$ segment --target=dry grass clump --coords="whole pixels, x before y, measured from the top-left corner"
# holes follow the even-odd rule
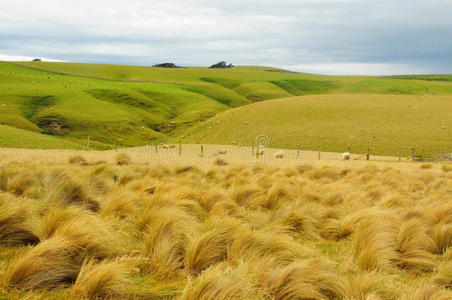
[[[431,164],[422,164],[420,167],[420,169],[429,169],[433,168],[433,165]]]
[[[233,264],[237,264],[245,258],[259,259],[271,261],[274,267],[277,267],[290,264],[298,259],[305,258],[313,255],[311,250],[308,249],[295,242],[292,238],[282,232],[266,230],[258,230],[242,229],[237,235],[237,237],[227,251],[227,259]]]
[[[101,206],[100,213],[105,216],[116,216],[122,218],[132,215],[136,212],[135,198],[133,194],[127,191],[114,190],[106,196]]]
[[[172,166],[152,166],[128,161],[119,165],[115,163],[89,164],[81,168],[82,160],[69,161],[64,155],[60,160],[45,163],[35,159],[12,162],[0,173],[0,294],[12,299],[24,297],[34,298],[133,299],[367,299],[451,299],[452,237],[452,176],[447,172],[421,170],[418,165],[412,165],[408,171],[347,162],[347,168],[330,166],[320,168],[308,164],[292,167],[268,166],[261,162],[252,166],[227,164],[206,169],[192,165]],[[99,160],[92,151],[89,159]]]
[[[88,163],[84,157],[80,155],[74,155],[69,158],[69,164],[80,165],[88,165]]]
[[[434,253],[437,254],[444,254],[450,246],[451,248],[452,246],[452,224],[437,224],[432,230],[432,237],[434,244]]]
[[[373,271],[373,270],[390,272],[394,271],[393,268],[397,260],[397,253],[395,249],[396,244],[396,230],[389,224],[390,220],[386,219],[365,219],[359,222],[357,230],[353,237],[352,246],[355,260],[359,267],[364,271]]]
[[[219,157],[217,157],[214,162],[214,165],[219,166],[224,166],[228,165],[227,161]]]
[[[194,228],[197,225],[193,219],[180,209],[167,207],[152,209],[146,211],[140,222],[139,227],[144,228],[145,233],[144,240],[144,254],[151,259],[147,267],[149,272],[157,272],[164,277],[170,277],[175,273],[183,271],[185,255],[188,244],[192,237]]]
[[[9,265],[5,273],[5,281],[9,287],[27,290],[38,289],[48,289],[64,285],[70,284],[75,281],[81,266],[82,258],[80,254],[81,249],[71,240],[61,237],[56,237],[51,239],[46,240],[30,250],[25,256],[20,257]]]
[[[120,166],[129,165],[131,162],[131,157],[126,153],[118,153],[116,157],[116,164]]]
[[[25,208],[19,206],[14,203],[0,203],[0,245],[5,245],[10,246],[35,244],[39,242],[38,238],[33,231],[32,225],[29,219],[30,218],[29,214]]]
[[[414,287],[407,291],[401,291],[399,299],[404,300],[422,299],[423,300],[447,300],[452,299],[452,291],[446,289],[442,289],[438,286],[433,284],[426,284],[420,286]]]
[[[105,261],[97,263],[95,260],[87,260],[82,266],[73,287],[73,292],[78,295],[91,299],[108,298],[121,298],[125,293],[126,286],[128,282],[126,267],[114,261]]]
[[[344,299],[355,299],[359,300],[378,299],[394,299],[396,295],[396,288],[392,282],[382,273],[376,272],[356,272],[350,273],[345,275],[346,287],[345,295]]]
[[[197,278],[189,280],[182,294],[180,299],[187,300],[210,300],[247,299],[261,299],[258,294],[258,292],[254,289],[247,276],[239,270],[230,268],[225,264],[220,263],[206,270]]]
[[[452,165],[444,165],[440,168],[444,171],[443,172],[447,173],[452,171]]]
[[[452,289],[452,261],[448,261],[443,263],[439,266],[437,274],[435,277],[434,282],[440,286],[444,287],[445,288]]]
[[[333,299],[344,298],[346,291],[346,284],[342,277],[338,276],[330,266],[321,259],[309,259],[300,261],[284,267],[275,269],[270,269],[260,275],[260,282],[259,286],[270,294],[273,299]]]
[[[223,261],[227,258],[228,249],[232,244],[235,238],[235,236],[240,226],[239,222],[231,218],[225,218],[223,219],[218,219],[210,220],[206,223],[205,228],[199,235],[194,238],[188,246],[186,252],[186,267],[191,274],[198,274],[215,263]]]
[[[432,252],[435,247],[433,241],[429,236],[426,229],[418,220],[412,219],[402,224],[399,231],[397,250],[399,254],[398,267],[412,269],[422,271],[432,271],[434,267],[434,257]]]

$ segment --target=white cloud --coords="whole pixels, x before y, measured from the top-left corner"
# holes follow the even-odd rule
[[[429,70],[421,67],[411,65],[403,64],[366,63],[323,63],[321,64],[306,64],[286,66],[284,68],[288,70],[309,73],[323,74],[338,75],[395,75],[418,74],[422,74],[429,73]]]
[[[36,58],[39,58],[46,61],[55,62],[62,62],[62,60],[48,58],[38,57],[25,56],[17,55],[9,55],[0,53],[0,61],[30,61]]]

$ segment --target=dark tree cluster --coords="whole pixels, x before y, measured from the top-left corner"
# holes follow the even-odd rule
[[[209,67],[212,68],[231,68],[234,66],[231,64],[227,64],[226,62],[222,61],[220,62],[215,64]]]
[[[178,66],[173,63],[163,63],[159,64],[156,64],[152,67],[168,68],[180,68],[182,67]]]

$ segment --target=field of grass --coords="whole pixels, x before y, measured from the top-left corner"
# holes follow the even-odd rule
[[[400,153],[405,156],[410,154],[413,147],[419,153],[435,153],[450,152],[452,148],[452,97],[442,96],[356,95],[329,95],[307,96],[266,101],[226,111],[187,131],[185,141],[195,143],[230,144],[234,142],[250,145],[254,144],[256,135],[264,135],[268,137],[270,147],[281,148],[329,151],[334,152],[345,152],[350,146],[352,153],[366,153],[369,147],[372,154],[396,156]]]
[[[374,163],[359,165],[350,162],[321,167],[302,162],[283,168],[279,166],[231,164],[227,166],[204,166],[143,164],[132,153],[23,150],[1,149],[0,157],[0,298],[9,299],[267,299],[345,299],[349,300],[392,299],[415,300],[452,299],[452,165],[402,163],[400,168]]]
[[[62,143],[54,147],[77,149],[89,134],[93,148],[105,149],[120,146],[139,146],[158,143],[195,132],[195,136],[189,140],[213,143],[229,143],[231,139],[251,143],[252,135],[262,131],[279,134],[271,139],[277,147],[294,147],[299,144],[310,149],[324,146],[326,151],[343,151],[344,146],[360,139],[356,146],[375,147],[376,153],[395,155],[394,151],[406,151],[407,147],[417,147],[419,141],[431,146],[430,150],[451,150],[447,141],[444,145],[441,139],[450,137],[450,125],[446,134],[436,132],[436,126],[450,110],[450,97],[443,101],[431,95],[452,96],[452,83],[449,75],[381,77],[349,76],[326,76],[290,72],[275,68],[261,67],[235,67],[231,69],[213,69],[198,67],[171,69],[131,66],[69,63],[38,62],[0,63],[0,124],[27,131],[19,131],[35,137]],[[228,122],[228,133],[220,132],[208,133],[203,129],[211,127],[211,120],[199,129],[195,126],[202,122],[222,113],[243,105],[245,111],[258,107],[250,104],[264,100],[322,94],[331,95],[336,101],[319,101],[323,108],[310,108],[303,112],[304,106],[299,106],[293,111],[292,103],[299,103],[298,99],[277,101],[278,107],[271,116],[264,112],[262,116],[256,115],[249,119],[273,120],[268,124],[274,131],[258,127],[244,131],[240,123]],[[9,138],[9,130],[0,140],[0,147],[27,147],[31,144],[17,139],[17,130],[12,130]],[[395,150],[393,137],[398,129],[409,133],[400,133],[404,141]],[[431,105],[416,97],[388,97],[385,95],[427,95]],[[395,122],[387,119],[400,114],[403,119],[413,115],[413,121]],[[297,113],[305,116],[302,125],[298,122],[288,125]],[[342,128],[337,136],[328,141],[331,135],[327,132],[336,127]],[[417,122],[429,119],[433,121],[419,129]],[[357,94],[360,101],[351,101],[349,94]],[[385,117],[381,127],[375,122],[381,116]],[[389,139],[392,145],[382,147]],[[35,147],[47,147],[42,143]],[[360,128],[371,123],[369,128]],[[261,103],[266,107],[272,104]]]
[[[134,82],[119,82],[51,73],[7,63],[0,63],[0,124],[40,134],[50,134],[62,137],[61,149],[68,147],[69,143],[64,144],[64,139],[83,139],[89,134],[92,141],[96,141],[110,148],[115,144],[126,146],[144,145],[166,137],[164,128],[171,124],[176,127],[184,127],[214,115],[229,108],[225,105],[200,93],[189,91],[188,86],[170,84]],[[56,122],[61,128],[55,132],[51,127],[52,122]],[[0,146],[8,146],[4,142]]]

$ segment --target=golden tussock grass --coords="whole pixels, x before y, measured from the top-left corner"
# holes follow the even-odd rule
[[[4,199],[4,203],[0,202],[0,245],[10,245],[8,246],[34,244],[38,243],[39,239],[33,231],[33,227],[28,218],[29,213],[27,211],[24,207],[20,207],[18,203],[10,202]]]
[[[121,296],[125,294],[125,290],[128,282],[128,273],[125,266],[113,261],[103,261],[98,263],[93,260],[86,260],[82,266],[73,287],[73,293],[90,299],[109,298],[121,298]]]
[[[124,166],[122,165],[127,165],[131,163],[131,157],[126,153],[118,153],[116,157],[116,161],[117,165]]]
[[[79,165],[87,165],[88,163],[84,157],[80,155],[74,155],[69,158],[69,162],[70,164]]]
[[[115,299],[344,299],[350,300],[395,299],[451,299],[452,237],[452,174],[440,168],[421,169],[416,163],[408,170],[349,162],[323,167],[307,163],[287,167],[269,166],[261,163],[250,166],[232,164],[206,168],[189,165],[150,165],[128,160],[118,165],[113,152],[108,163],[88,164],[71,152],[54,161],[23,158],[17,161],[9,157],[0,174],[0,293],[8,299],[32,298]],[[98,161],[104,158],[90,152],[80,156],[87,161]]]
[[[4,279],[7,285],[11,287],[27,290],[38,289],[42,288],[49,289],[64,284],[70,284],[76,280],[83,258],[81,256],[81,249],[72,241],[68,239],[60,237],[56,237],[47,240],[39,244],[33,248],[24,256],[19,258],[11,263],[6,270],[4,275]]]
[[[335,273],[332,268],[322,259],[310,259],[304,260],[279,268],[269,268],[261,273],[259,286],[270,294],[273,299],[331,299],[344,298],[346,291],[346,284],[342,277]]]

